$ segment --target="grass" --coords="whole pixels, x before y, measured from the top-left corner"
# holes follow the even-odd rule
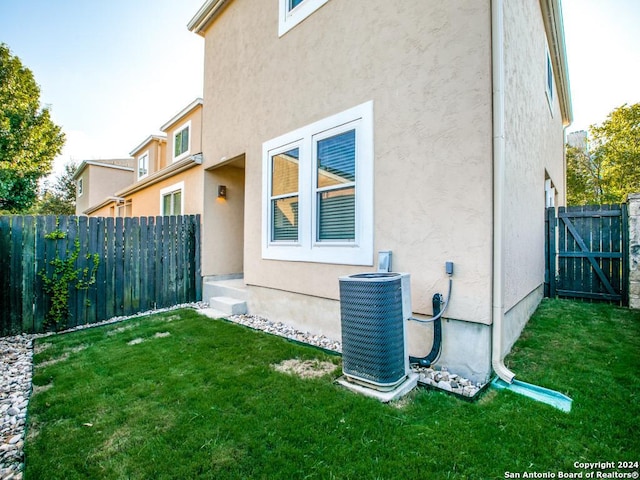
[[[640,375],[640,312],[608,306],[555,300],[543,302],[506,362],[524,380],[561,391],[575,399],[570,414],[506,391],[489,390],[475,403],[466,402],[441,392],[419,389],[397,405],[386,405],[344,390],[332,381],[340,374],[339,357],[229,323],[207,319],[190,310],[163,313],[123,323],[39,340],[35,357],[34,392],[30,402],[25,469],[25,479],[218,479],[235,478],[270,479],[480,479],[507,478],[506,472],[579,472],[573,462],[639,461]],[[336,370],[319,378],[305,379],[275,370],[272,366],[292,358],[334,362]]]

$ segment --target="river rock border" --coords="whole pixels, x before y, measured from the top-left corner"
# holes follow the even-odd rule
[[[340,353],[342,349],[341,342],[330,339],[322,335],[314,335],[296,329],[280,322],[273,322],[264,317],[248,314],[234,315],[227,317],[229,321],[247,326],[251,328],[284,337],[293,340],[319,347],[323,349]],[[412,365],[411,370],[418,375],[418,383],[428,387],[452,393],[473,400],[484,388],[486,384],[475,383],[470,380],[448,371],[447,367],[430,368]]]

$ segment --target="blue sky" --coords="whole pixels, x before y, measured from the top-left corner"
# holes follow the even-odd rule
[[[202,93],[204,40],[187,30],[186,25],[205,0],[198,0],[0,0],[0,37],[34,74],[41,88],[41,103],[50,105],[54,121],[62,126],[67,136],[67,146],[56,162],[57,171],[68,160],[124,157],[149,134],[157,133],[160,126]],[[574,122],[567,131],[586,129],[590,124],[602,122],[612,109],[623,104],[640,103],[640,0],[563,0],[564,19],[574,118]]]
[[[640,102],[640,0],[562,0],[564,17],[564,22],[574,121],[567,131],[586,130],[591,124],[603,122],[609,112],[625,103],[632,104]]]
[[[201,5],[204,0],[110,0],[106,2],[93,0],[0,0],[0,37],[33,73],[41,89],[41,103],[50,105],[54,121],[64,128],[68,144],[56,163],[57,170],[69,159],[77,161],[85,159],[126,157],[131,150],[194,99],[202,94],[204,40],[187,29],[186,25]]]

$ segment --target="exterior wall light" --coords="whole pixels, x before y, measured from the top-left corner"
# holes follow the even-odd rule
[[[226,199],[227,195],[227,187],[224,185],[219,185],[218,188],[218,198],[222,198]]]

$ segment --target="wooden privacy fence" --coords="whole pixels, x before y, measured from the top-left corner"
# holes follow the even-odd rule
[[[627,205],[595,205],[558,208],[557,215],[554,208],[547,209],[546,229],[547,233],[546,250],[546,295],[552,297],[556,296],[615,302],[625,306],[629,303],[629,247]]]
[[[55,328],[60,329],[98,322],[112,317],[201,300],[200,251],[200,215],[163,217],[111,218],[77,216],[0,216],[0,334],[4,335],[22,332],[39,332]],[[59,305],[61,299],[67,298],[66,305]]]

